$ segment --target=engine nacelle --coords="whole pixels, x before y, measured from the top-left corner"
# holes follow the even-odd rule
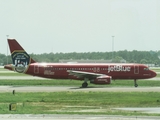
[[[96,79],[90,81],[90,83],[97,84],[110,84],[112,79],[112,77],[110,76],[99,76],[101,77],[97,77]]]

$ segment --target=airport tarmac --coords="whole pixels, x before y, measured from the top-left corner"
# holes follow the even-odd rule
[[[119,110],[131,111],[135,111],[147,113],[155,113],[159,114],[160,112],[160,108],[158,107],[152,107],[140,108],[137,107],[133,108],[113,108]]]
[[[52,119],[57,120],[159,120],[160,118],[160,117],[154,116],[129,116],[113,115],[65,115],[51,114],[53,115],[49,114],[41,114],[37,115],[27,114],[6,114],[2,115],[1,113],[0,118],[2,120],[54,120]]]
[[[66,91],[79,92],[83,92],[83,91],[87,92],[91,91],[108,92],[160,92],[160,87],[136,87],[138,88],[132,87],[98,87],[94,86],[94,87],[83,88],[71,86],[0,86],[0,91],[1,93],[6,92],[12,92],[14,90],[17,92],[59,92]]]

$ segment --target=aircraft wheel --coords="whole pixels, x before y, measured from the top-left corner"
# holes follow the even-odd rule
[[[138,87],[138,84],[135,84],[135,87]]]
[[[82,88],[86,88],[88,85],[87,81],[86,83],[85,81],[82,85]]]

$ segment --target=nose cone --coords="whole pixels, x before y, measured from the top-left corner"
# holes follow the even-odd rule
[[[5,65],[4,68],[9,70],[13,71],[13,69],[12,64],[7,64],[9,65]]]
[[[152,75],[150,76],[155,77],[157,76],[156,72],[152,71]]]

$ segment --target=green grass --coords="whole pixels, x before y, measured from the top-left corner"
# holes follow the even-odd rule
[[[9,72],[7,73],[0,73],[0,76],[29,76],[29,75],[21,73],[13,72]]]
[[[159,75],[158,73],[156,77],[160,77],[160,73]]]
[[[156,69],[155,67],[154,69],[150,69],[156,72],[160,72],[160,69],[158,68]]]
[[[132,112],[126,111],[117,110],[113,110],[113,108],[130,107],[160,107],[160,94],[157,92],[142,92],[144,93],[138,92],[54,92],[52,93],[15,93],[17,94],[13,95],[10,93],[0,93],[0,114],[31,114],[95,114],[116,115],[155,115],[153,114],[141,113],[137,111]],[[17,110],[15,111],[9,111],[9,104],[11,103],[17,103]]]

